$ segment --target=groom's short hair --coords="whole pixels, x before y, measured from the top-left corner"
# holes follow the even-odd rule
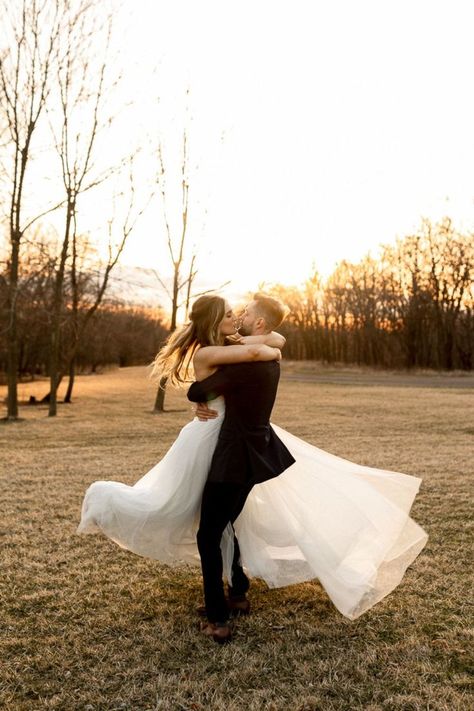
[[[280,325],[287,314],[288,310],[286,306],[278,300],[261,292],[259,292],[254,294],[253,299],[256,305],[256,311],[259,316],[265,319],[266,326],[270,330],[274,330]]]

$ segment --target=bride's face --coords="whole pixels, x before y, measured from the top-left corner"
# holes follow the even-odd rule
[[[219,325],[219,332],[223,337],[235,334],[237,330],[236,325],[236,318],[234,312],[227,301],[225,307],[226,310],[223,318]]]

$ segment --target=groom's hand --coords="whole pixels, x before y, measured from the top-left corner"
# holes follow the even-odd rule
[[[195,411],[199,421],[205,422],[205,421],[216,418],[218,414],[218,412],[209,408],[207,403],[197,403]]]

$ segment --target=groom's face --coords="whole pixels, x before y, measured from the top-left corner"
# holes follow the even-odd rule
[[[256,303],[253,301],[246,306],[241,321],[241,325],[239,329],[239,333],[244,336],[254,335],[259,331],[261,324],[262,319],[258,316],[256,307]]]

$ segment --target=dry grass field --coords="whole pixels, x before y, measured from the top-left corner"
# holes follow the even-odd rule
[[[101,536],[75,536],[84,489],[95,479],[116,479],[132,484],[162,456],[192,413],[183,393],[168,393],[167,414],[151,415],[154,392],[143,367],[78,378],[75,403],[61,406],[57,419],[48,419],[45,407],[22,407],[22,422],[0,424],[1,477],[0,706],[10,711],[66,710],[71,711],[351,711],[358,708],[367,711],[466,711],[474,706],[470,658],[473,649],[472,616],[472,475],[474,431],[473,388],[410,387],[409,375],[399,384],[370,386],[370,377],[360,386],[282,379],[273,421],[317,446],[360,463],[422,476],[423,484],[412,515],[430,533],[430,541],[397,590],[354,623],[340,616],[316,581],[273,591],[256,579],[250,591],[254,614],[237,622],[234,643],[222,648],[198,634],[194,608],[202,600],[198,568],[170,568],[122,550]],[[21,385],[22,399],[46,393],[46,382]]]

